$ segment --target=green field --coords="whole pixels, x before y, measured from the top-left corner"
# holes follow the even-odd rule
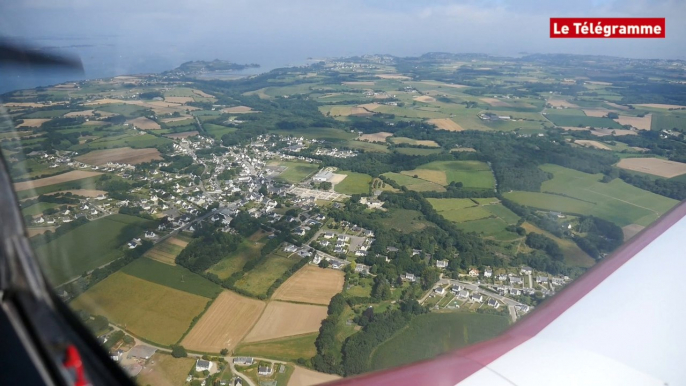
[[[680,131],[686,130],[686,112],[682,111],[677,112],[673,112],[669,114],[655,113],[652,114],[651,123],[651,130],[664,130],[662,129],[672,130],[676,129]]]
[[[234,127],[228,127],[210,123],[206,123],[202,125],[206,132],[217,139],[221,139],[224,134],[235,132],[237,129]]]
[[[519,237],[517,234],[507,231],[505,227],[517,223],[519,217],[507,208],[497,202],[496,198],[466,199],[439,199],[429,198],[428,200],[436,211],[444,217],[449,220],[457,223],[457,227],[468,232],[482,233],[486,237],[493,237],[499,240],[512,240]]]
[[[59,204],[40,202],[37,203],[21,210],[23,215],[28,215],[35,216],[40,214],[44,211],[51,208],[55,208],[60,206]]]
[[[415,210],[401,209],[393,209],[386,212],[386,217],[381,218],[380,221],[385,227],[392,228],[404,233],[409,233],[422,230],[429,226],[433,226],[432,222],[425,221],[421,212]]]
[[[187,119],[167,122],[163,123],[170,128],[180,126],[185,126],[192,125],[196,122],[193,118],[189,118]]]
[[[21,118],[35,119],[48,118],[53,118],[60,117],[65,114],[70,112],[72,110],[66,109],[53,109],[51,110],[41,110],[30,113]]]
[[[586,127],[587,126],[598,128],[606,128],[621,129],[622,127],[620,124],[608,118],[573,115],[553,113],[549,113],[545,116],[556,125],[559,126],[564,126],[579,127],[579,125]]]
[[[350,140],[356,137],[356,134],[345,130],[330,128],[319,128],[310,127],[306,128],[302,128],[290,130],[270,130],[271,133],[287,136],[301,137],[301,136],[307,139],[320,139],[334,142],[338,142]]]
[[[18,198],[21,199],[32,197],[64,190],[91,189],[96,189],[95,183],[101,176],[94,176],[81,179],[55,184],[20,191],[16,192]]]
[[[347,177],[343,181],[339,183],[334,186],[334,190],[339,193],[351,195],[356,194],[365,194],[369,193],[369,189],[372,178],[367,174],[358,173],[349,171],[337,171],[336,174],[345,174]]]
[[[366,142],[354,140],[346,141],[345,147],[356,150],[361,151],[368,152],[372,152],[389,153],[390,151],[385,144]]]
[[[540,169],[554,174],[554,178],[543,183],[540,191],[545,193],[531,192],[516,192],[504,193],[505,197],[526,206],[547,210],[586,215],[593,215],[615,223],[620,226],[624,226],[634,223],[640,225],[647,226],[668,210],[678,203],[677,201],[640,189],[626,183],[619,179],[615,179],[609,183],[601,183],[602,174],[588,174],[554,165],[542,165]]]
[[[495,187],[495,179],[489,166],[485,162],[477,161],[437,161],[419,166],[416,170],[408,171],[407,174],[418,174],[421,179],[422,177],[420,170],[427,170],[445,173],[445,185],[449,184],[453,182],[461,182],[465,188],[491,189]],[[437,179],[432,182],[440,183]],[[437,176],[437,178],[442,178],[442,176]]]
[[[86,150],[84,149],[94,150],[107,149],[120,147],[143,148],[149,148],[164,145],[173,142],[170,139],[149,134],[144,134],[142,135],[130,133],[131,134],[112,137],[102,137],[91,142],[77,145],[70,147],[71,150]]]
[[[101,105],[96,108],[99,110],[109,112],[122,115],[128,118],[133,118],[143,116],[146,110],[146,109],[140,106],[129,104],[107,104],[105,105]]]
[[[283,252],[279,251],[279,253],[272,253],[267,260],[267,261],[246,273],[240,280],[236,281],[235,286],[251,293],[256,296],[261,295],[266,295],[267,291],[274,282],[279,278],[290,268],[300,260],[299,256],[295,255],[289,258]]]
[[[197,295],[209,298],[214,298],[223,290],[220,286],[196,274],[181,266],[174,266],[158,262],[148,258],[142,257],[122,268],[121,272],[152,282],[186,292]]]
[[[277,179],[293,184],[299,183],[300,182],[309,176],[313,174],[319,169],[319,165],[317,164],[303,162],[289,161],[284,161],[279,163],[279,166],[285,166],[287,169],[277,177]]]
[[[401,154],[415,156],[422,156],[441,153],[443,151],[440,149],[433,149],[417,148],[405,147],[395,148],[396,152]]]
[[[210,299],[174,289],[140,279],[122,272],[115,272],[83,293],[70,303],[71,308],[78,310],[85,310],[94,315],[102,315],[107,317],[110,321],[119,325],[137,336],[162,345],[170,345],[176,343],[188,329],[193,319],[199,315],[205,308]]]
[[[245,239],[244,239],[238,247],[236,251],[233,252],[208,269],[206,272],[216,274],[221,279],[223,280],[229,277],[234,273],[240,271],[247,261],[247,260],[258,256],[263,245],[264,244]]]
[[[554,240],[562,250],[566,264],[570,266],[589,267],[593,266],[595,264],[595,260],[582,250],[578,246],[574,241],[567,239],[561,239],[552,234],[541,229],[532,224],[526,222],[521,225],[526,229],[527,232],[532,232],[542,234]]]
[[[422,192],[423,191],[433,191],[444,192],[445,188],[439,184],[410,176],[397,173],[389,172],[382,175],[394,181],[398,184],[402,186],[406,186],[410,190]]]
[[[288,361],[294,361],[300,358],[308,359],[316,355],[316,348],[314,343],[319,333],[313,333],[299,336],[260,342],[244,344],[240,345],[235,351],[234,355],[264,357]]]
[[[120,235],[126,226],[144,226],[151,222],[138,217],[119,214],[114,214],[82,225],[46,244],[37,247],[35,251],[44,270],[53,285],[58,285],[89,271],[123,256],[123,246],[128,240],[121,240]]]
[[[483,314],[461,313],[430,313],[415,317],[404,330],[376,348],[371,357],[371,369],[380,370],[422,360],[429,359],[446,352],[497,336],[508,327],[508,319],[502,316]]]

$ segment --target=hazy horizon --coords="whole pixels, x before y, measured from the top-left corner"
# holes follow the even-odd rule
[[[80,56],[84,63],[87,78],[167,70],[189,60],[225,59],[238,63],[258,63],[266,69],[304,63],[306,58],[341,57],[371,54],[388,54],[396,56],[417,56],[428,52],[481,53],[498,56],[517,56],[520,52],[604,55],[630,58],[686,59],[686,25],[678,22],[686,19],[686,3],[673,0],[583,0],[561,3],[539,2],[532,0],[443,1],[435,0],[420,2],[380,0],[372,1],[354,0],[336,3],[307,0],[281,2],[266,0],[238,1],[202,0],[191,2],[154,0],[150,2],[78,0],[30,0],[22,2],[6,2],[0,5],[0,36],[21,41],[36,47],[53,47],[59,51]],[[666,17],[666,39],[549,39],[549,17],[615,17]],[[18,79],[10,70],[0,88],[5,89]]]

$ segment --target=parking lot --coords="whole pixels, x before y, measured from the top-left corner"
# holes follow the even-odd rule
[[[334,192],[323,191],[319,190],[309,189],[298,187],[292,187],[288,192],[304,198],[315,197],[315,199],[321,200],[334,201],[344,199],[350,196]]]

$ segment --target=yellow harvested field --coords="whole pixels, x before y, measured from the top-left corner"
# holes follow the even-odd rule
[[[362,104],[357,106],[360,107],[369,111],[374,111],[380,107],[382,107],[383,106],[377,103],[368,103],[366,104]]]
[[[82,111],[77,111],[71,112],[64,114],[64,117],[88,117],[93,116],[94,110],[86,110]]]
[[[567,101],[567,100],[557,97],[552,97],[546,102],[549,104],[554,107],[560,107],[575,108],[580,107],[577,105],[572,103]]]
[[[209,299],[137,278],[119,271],[114,273],[88,290],[71,302],[70,306],[74,309],[87,311],[94,315],[101,315],[105,316],[114,323],[125,328],[133,334],[156,343],[167,345],[176,343],[189,327],[193,319],[203,311]]]
[[[655,158],[624,158],[616,165],[620,168],[654,175],[666,178],[670,178],[684,174],[686,174],[686,163],[672,161]]]
[[[487,103],[492,106],[497,107],[510,107],[513,106],[509,103],[503,101],[496,98],[478,98],[482,101]]]
[[[639,117],[620,115],[618,119],[615,119],[619,124],[624,125],[630,125],[635,128],[641,130],[650,130],[651,128],[652,114],[647,114],[643,117]]]
[[[392,79],[396,80],[400,79],[401,80],[410,79],[410,77],[402,75],[396,74],[378,74],[374,76],[384,79]]]
[[[56,227],[27,227],[26,230],[27,233],[29,238],[39,234],[42,234],[48,231],[54,232],[56,229]]]
[[[583,109],[583,113],[584,112],[586,116],[593,117],[605,117],[608,113],[613,112],[617,112],[607,109]]]
[[[3,106],[8,107],[29,108],[38,108],[55,105],[61,104],[65,104],[67,102],[60,102],[49,104],[45,103],[45,104],[41,103],[25,102],[8,102],[3,104]]]
[[[418,140],[410,138],[404,137],[394,137],[390,140],[396,144],[407,144],[416,146],[439,147],[441,146],[438,143],[432,140]]]
[[[183,121],[188,119],[192,119],[192,117],[188,116],[180,116],[182,117],[178,117],[168,118],[162,119],[162,122],[166,123],[179,121]]]
[[[210,94],[204,92],[200,90],[194,89],[191,91],[195,94],[205,98],[213,98],[214,96]]]
[[[20,124],[16,126],[18,127],[39,127],[44,123],[51,120],[52,119],[23,119],[23,122]]]
[[[373,81],[350,81],[348,82],[342,82],[343,85],[352,85],[367,86],[371,86],[375,85],[375,82]]]
[[[337,184],[342,182],[347,176],[346,174],[341,174],[333,173],[333,176],[327,181],[329,182],[334,186]]]
[[[175,96],[171,96],[169,97],[165,97],[164,100],[168,102],[175,103],[184,104],[188,102],[194,102],[194,99],[191,97]]]
[[[421,96],[413,97],[413,101],[414,100],[426,103],[435,102],[436,100],[436,99],[430,96],[424,95]]]
[[[146,252],[143,256],[162,263],[170,265],[175,266],[175,260],[178,255],[182,250],[182,247],[178,246],[169,240],[172,239],[167,239],[162,242],[157,243],[151,249]]]
[[[69,172],[53,176],[29,181],[14,183],[14,187],[15,191],[19,191],[52,185],[70,181],[78,180],[99,175],[103,173],[90,171],[70,171]]]
[[[418,82],[418,83],[430,85],[434,85],[443,87],[460,88],[464,88],[469,87],[469,86],[458,84],[452,84],[435,81],[425,80],[427,81],[422,81]]]
[[[85,103],[84,105],[90,106],[95,105],[118,104],[129,104],[151,109],[157,114],[161,115],[166,114],[171,114],[175,112],[183,113],[187,110],[199,110],[200,108],[193,106],[187,106],[179,104],[162,101],[155,101],[149,102],[137,100],[125,100],[107,98]]]
[[[452,131],[463,131],[464,129],[458,124],[452,120],[448,118],[438,118],[434,119],[429,119],[427,123],[434,124],[439,129],[443,130]]]
[[[637,132],[633,130],[623,129],[612,129],[604,128],[600,129],[597,129],[591,130],[591,133],[599,137],[613,135],[618,136],[631,135],[635,135],[639,134]]]
[[[611,150],[609,147],[597,141],[591,140],[577,140],[573,143],[575,143],[582,146],[588,147],[592,147],[598,149],[607,150]]]
[[[139,129],[146,130],[158,130],[162,127],[156,122],[148,118],[144,117],[137,117],[137,118],[125,121]]]
[[[312,386],[341,379],[340,376],[331,374],[323,373],[308,369],[298,366],[294,366],[295,368],[288,382],[287,386]]]
[[[290,303],[286,302],[272,301],[267,306],[257,323],[245,338],[243,342],[254,342],[305,334],[308,333],[317,332],[321,326],[321,321],[327,317],[327,307],[323,306]]]
[[[230,107],[222,109],[221,111],[227,113],[236,113],[234,114],[243,113],[249,113],[254,112],[251,107],[245,106],[233,106],[235,107]]]
[[[120,148],[117,148],[93,151],[81,156],[75,157],[79,161],[91,165],[96,165],[98,166],[105,165],[110,162],[117,163],[122,163],[134,165],[155,160],[160,160],[162,159],[161,155],[157,149],[153,148],[133,149],[129,147],[124,147]]]
[[[637,104],[633,106],[638,106],[651,108],[664,109],[686,109],[686,106],[667,104]]]
[[[175,358],[168,354],[160,352],[157,352],[152,356],[147,364],[136,377],[136,383],[140,385],[171,386],[182,386],[187,384],[186,379],[189,372],[194,368],[196,361],[194,357]]]
[[[445,171],[434,170],[422,169],[416,169],[409,171],[401,171],[401,175],[402,174],[412,177],[417,176],[417,178],[435,183],[441,185],[447,185],[447,177]]]
[[[198,135],[200,133],[197,131],[186,131],[188,132],[183,132],[171,134],[166,135],[166,137],[173,139],[185,138]]]
[[[299,270],[282,284],[273,294],[272,299],[279,300],[293,301],[307,303],[328,305],[332,297],[343,289],[344,275],[342,271],[320,268],[316,266],[308,265]]]
[[[386,138],[391,136],[394,134],[387,132],[377,132],[379,133],[365,134],[361,135],[358,139],[361,141],[376,142],[381,142],[385,143],[386,142]]]
[[[637,234],[645,228],[646,227],[639,225],[635,224],[631,224],[626,226],[622,227],[622,229],[624,236],[624,241],[628,240]]]
[[[168,239],[167,238],[167,242],[174,245],[180,246],[184,248],[188,245],[188,242],[174,237],[172,237]]]
[[[373,115],[373,113],[364,108],[360,107],[352,107],[350,110],[350,115],[357,116],[368,116]]]
[[[100,195],[107,195],[107,192],[103,190],[89,189],[75,189],[71,190],[65,190],[58,192],[52,193],[48,193],[48,195],[52,194],[61,193],[71,193],[75,195],[94,198]]]
[[[182,341],[182,345],[187,349],[204,352],[217,352],[225,348],[231,350],[237,346],[258,320],[265,306],[264,302],[244,297],[227,290],[222,292],[215,300],[210,307]]]

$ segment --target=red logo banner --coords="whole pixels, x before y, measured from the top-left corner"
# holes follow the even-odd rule
[[[665,18],[550,18],[550,38],[665,38]]]

